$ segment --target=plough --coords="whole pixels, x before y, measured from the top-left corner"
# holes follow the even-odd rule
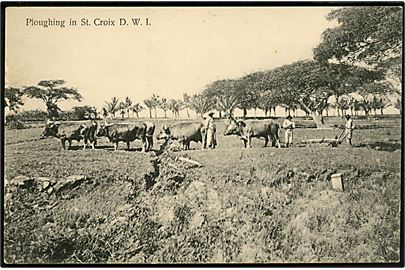
[[[345,131],[346,130],[342,130],[342,131],[339,135],[334,138],[330,138],[314,139],[301,140],[300,144],[320,144],[324,143],[328,145],[329,146],[336,147],[340,145],[346,137],[348,135],[346,134],[343,136],[342,136]]]

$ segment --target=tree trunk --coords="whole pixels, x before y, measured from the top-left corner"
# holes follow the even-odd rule
[[[155,118],[157,118],[157,114],[156,109],[155,107],[154,110]]]
[[[187,117],[190,118],[190,116],[189,112],[188,107],[186,107]]]
[[[247,111],[244,107],[243,112],[243,118],[245,119],[247,116]]]
[[[219,110],[219,117],[221,120],[222,116],[222,112],[223,111]]]
[[[137,111],[136,114],[137,118],[139,118],[139,115]]]
[[[276,107],[273,107],[273,112],[275,118],[276,116]]]
[[[301,101],[300,100],[301,109],[303,110],[312,117],[313,120],[315,121],[317,128],[324,128],[325,126],[324,122],[323,121],[322,117],[319,117],[316,113],[316,112],[310,110],[308,106]]]
[[[383,108],[379,109],[381,110],[381,115],[383,115]]]
[[[167,118],[166,110],[164,110],[164,118]]]
[[[149,109],[149,113],[151,119],[152,117],[152,109],[148,108]]]

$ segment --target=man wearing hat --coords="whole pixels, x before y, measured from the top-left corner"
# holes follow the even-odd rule
[[[351,143],[352,138],[353,130],[355,126],[352,119],[350,115],[346,115],[345,134],[346,140],[351,147],[352,145],[352,141]]]
[[[283,127],[285,131],[285,143],[287,148],[293,145],[293,129],[295,129],[295,124],[292,120],[292,119],[291,115],[288,115],[283,123]]]
[[[204,125],[206,132],[206,146],[209,148],[215,148],[216,144],[216,127],[213,118],[214,112],[210,111],[205,121]]]

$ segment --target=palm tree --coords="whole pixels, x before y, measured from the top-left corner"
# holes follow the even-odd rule
[[[119,106],[119,99],[117,97],[113,97],[110,102],[106,101],[105,104],[106,102],[106,110],[115,117],[116,112],[120,109]]]
[[[139,112],[140,112],[145,108],[139,103],[135,103],[135,104],[131,106],[132,113],[136,113],[137,117],[138,119],[139,117]]]
[[[179,112],[184,108],[184,104],[182,100],[180,100],[170,99],[168,102],[168,106],[169,108],[172,112],[174,117],[179,117]]]
[[[164,115],[165,119],[167,117],[167,113],[166,113],[169,108],[169,106],[167,105],[169,105],[166,98],[161,98],[158,102],[158,106],[164,111]]]
[[[159,96],[158,96],[154,94],[148,99],[146,99],[143,101],[146,106],[149,110],[150,119],[151,117],[152,119],[152,110],[154,110],[155,116],[156,119],[157,117],[156,108],[159,104]]]
[[[133,103],[133,101],[127,96],[125,99],[125,103],[124,105],[127,112],[128,119],[130,117],[129,114],[129,113],[131,109],[131,107]]]

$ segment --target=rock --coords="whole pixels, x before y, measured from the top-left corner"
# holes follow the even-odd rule
[[[71,175],[73,176],[69,176],[65,178],[66,183],[67,182],[74,183],[78,181],[83,181],[85,180],[85,176],[79,175]]]
[[[49,189],[48,187],[47,193],[50,194],[55,190],[53,189],[55,188],[51,187]]]
[[[32,178],[25,176],[21,175],[14,178],[10,181],[10,184],[15,185],[21,187],[25,187],[30,186],[34,184],[34,180]]]
[[[60,192],[63,190],[68,189],[72,189],[78,186],[83,183],[86,179],[86,177],[81,175],[72,175],[58,181],[56,183],[54,186],[55,192]]]
[[[37,183],[40,190],[44,190],[48,188],[51,184],[52,183],[56,182],[55,181],[50,179],[51,178],[43,177],[35,177],[35,179],[34,179]]]

